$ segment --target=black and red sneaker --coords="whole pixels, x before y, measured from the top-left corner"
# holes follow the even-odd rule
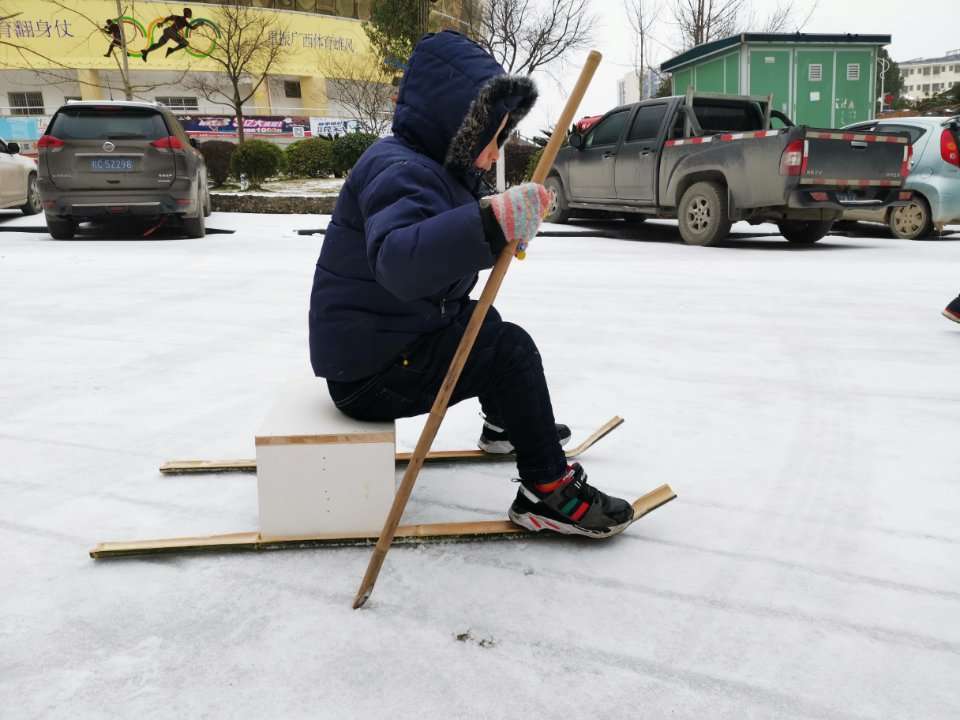
[[[942,314],[949,319],[960,324],[960,296],[957,296],[942,312]]]
[[[485,419],[480,437],[478,441],[478,447],[484,452],[490,454],[512,454],[515,449],[505,429],[496,425]],[[559,443],[562,447],[568,443],[572,435],[569,427],[564,424],[555,424]]]
[[[510,520],[521,527],[534,532],[543,531],[601,539],[618,534],[632,523],[634,515],[633,506],[624,500],[607,495],[587,483],[587,476],[579,462],[569,466],[563,477],[551,483],[529,487],[521,485],[516,498],[508,512]]]

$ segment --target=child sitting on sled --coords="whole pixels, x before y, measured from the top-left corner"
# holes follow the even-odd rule
[[[317,376],[326,379],[331,397],[342,412],[357,419],[381,421],[427,413],[434,401],[476,303],[468,298],[480,270],[492,267],[508,241],[519,240],[522,246],[534,238],[551,198],[543,186],[529,183],[484,198],[481,175],[495,163],[499,147],[536,102],[536,89],[529,77],[508,75],[486,51],[462,35],[448,31],[425,36],[414,50],[399,88],[392,137],[378,141],[361,156],[342,188],[316,267],[309,314],[311,363]],[[486,417],[478,445],[491,454],[515,452],[521,484],[508,515],[512,521],[528,530],[607,537],[623,530],[633,519],[633,506],[591,487],[580,463],[568,464],[561,446],[571,437],[568,427],[556,424],[539,352],[529,334],[490,308],[452,396],[452,403],[477,396]]]

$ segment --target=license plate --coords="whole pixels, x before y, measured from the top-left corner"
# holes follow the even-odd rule
[[[90,170],[96,172],[130,172],[134,171],[135,161],[129,158],[95,158],[90,160]]]

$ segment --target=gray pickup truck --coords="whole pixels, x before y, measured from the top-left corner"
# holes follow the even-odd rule
[[[583,134],[572,131],[545,184],[554,196],[547,222],[564,222],[571,216],[616,215],[639,221],[647,217],[678,218],[681,237],[691,245],[709,245],[727,237],[732,221],[774,222],[790,243],[811,244],[822,238],[844,211],[854,208],[879,209],[908,202],[911,193],[901,188],[909,169],[911,146],[907,133],[855,133],[795,126],[784,114],[771,110],[772,98],[690,94],[657,99],[615,108]]]

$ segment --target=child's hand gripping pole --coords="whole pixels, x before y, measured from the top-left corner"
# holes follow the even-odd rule
[[[353,605],[355,609],[361,607],[370,596],[421,468],[444,417],[451,397],[487,312],[491,307],[512,259],[518,250],[519,241],[509,239],[508,245],[502,250],[473,311],[445,378],[435,399],[429,415],[408,465],[370,560]],[[602,57],[597,51],[591,51],[561,115],[556,124],[556,129],[544,149],[532,178],[532,182],[542,185],[554,161],[563,139],[564,129],[571,125],[577,109]]]
[[[527,245],[535,237],[543,219],[549,210],[551,198],[548,190],[542,184],[530,182],[509,188],[505,192],[481,199],[481,204],[490,207],[508,242],[518,241],[516,256],[520,259],[524,258]]]

